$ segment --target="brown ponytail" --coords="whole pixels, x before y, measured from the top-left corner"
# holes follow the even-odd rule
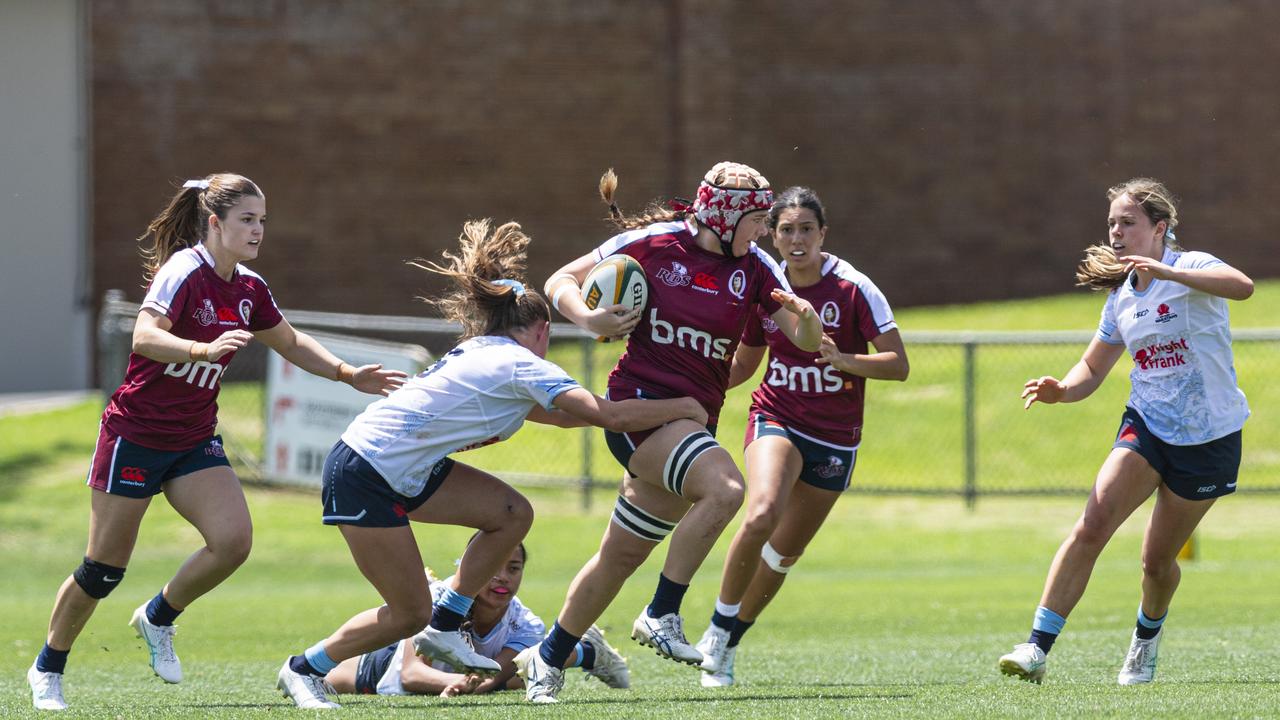
[[[682,220],[691,213],[687,210],[666,208],[655,202],[650,204],[641,214],[626,217],[619,208],[614,199],[618,184],[618,179],[613,169],[609,169],[602,176],[599,183],[599,192],[602,199],[609,207],[608,221],[625,230],[643,227],[656,223]]]

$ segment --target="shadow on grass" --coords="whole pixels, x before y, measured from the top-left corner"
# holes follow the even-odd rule
[[[30,451],[0,458],[0,477],[4,478],[4,482],[0,484],[0,503],[9,500],[24,482],[33,478],[36,472],[42,467],[46,468],[70,455],[79,454],[85,455],[86,468],[93,450],[92,444],[86,449],[84,443],[67,440],[62,440],[47,446],[38,452]]]

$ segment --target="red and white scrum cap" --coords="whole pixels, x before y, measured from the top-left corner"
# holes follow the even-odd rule
[[[693,210],[698,221],[716,233],[726,255],[732,256],[730,249],[736,228],[743,215],[753,211],[770,209],[775,197],[766,178],[756,170],[744,164],[726,161],[718,163],[708,171],[698,188]]]

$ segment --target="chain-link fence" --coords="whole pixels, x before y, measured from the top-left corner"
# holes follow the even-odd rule
[[[1090,332],[1017,333],[903,332],[912,371],[908,382],[869,381],[864,432],[851,491],[878,494],[936,494],[961,496],[971,503],[981,495],[1068,494],[1086,491],[1110,448],[1128,395],[1130,362],[1123,358],[1100,389],[1084,403],[1024,408],[1019,396],[1026,379],[1048,374],[1060,377],[1077,361],[1092,336]],[[517,484],[543,484],[582,488],[584,503],[589,501],[591,487],[613,487],[622,473],[606,447],[599,429],[566,430],[529,423],[510,441],[467,452],[462,459]],[[1280,451],[1268,441],[1280,435],[1280,422],[1269,409],[1280,406],[1280,389],[1264,379],[1280,358],[1280,330],[1236,330],[1234,341],[1237,374],[1254,411],[1245,428],[1244,453],[1239,484],[1241,491],[1280,491]],[[267,413],[263,386],[267,349],[257,342],[240,351],[222,378],[219,429],[242,477],[267,481],[262,446]],[[421,318],[284,311],[292,324],[309,331],[336,332],[369,339],[418,343],[437,355],[455,343],[459,328],[445,321]],[[600,344],[573,325],[555,324],[548,356],[593,391],[603,392],[606,379],[624,345]],[[108,293],[99,325],[99,386],[114,389],[123,375],[137,306]],[[721,415],[718,437],[739,463],[750,391],[759,379],[731,391]]]

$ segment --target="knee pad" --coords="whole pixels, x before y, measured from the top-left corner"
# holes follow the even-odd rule
[[[108,565],[94,561],[86,556],[81,564],[73,573],[73,577],[77,584],[91,597],[99,600],[108,596],[119,584],[125,573],[125,569]]]
[[[800,556],[784,556],[778,552],[766,541],[761,550],[761,556],[765,563],[775,572],[786,575],[792,568]]]
[[[677,443],[669,455],[664,466],[662,479],[665,487],[672,493],[684,497],[682,492],[685,478],[694,461],[702,454],[719,446],[713,437],[705,429],[691,433]]]
[[[651,514],[631,503],[619,494],[612,516],[612,521],[629,532],[645,540],[657,543],[661,541],[675,529],[677,523],[670,523]]]

